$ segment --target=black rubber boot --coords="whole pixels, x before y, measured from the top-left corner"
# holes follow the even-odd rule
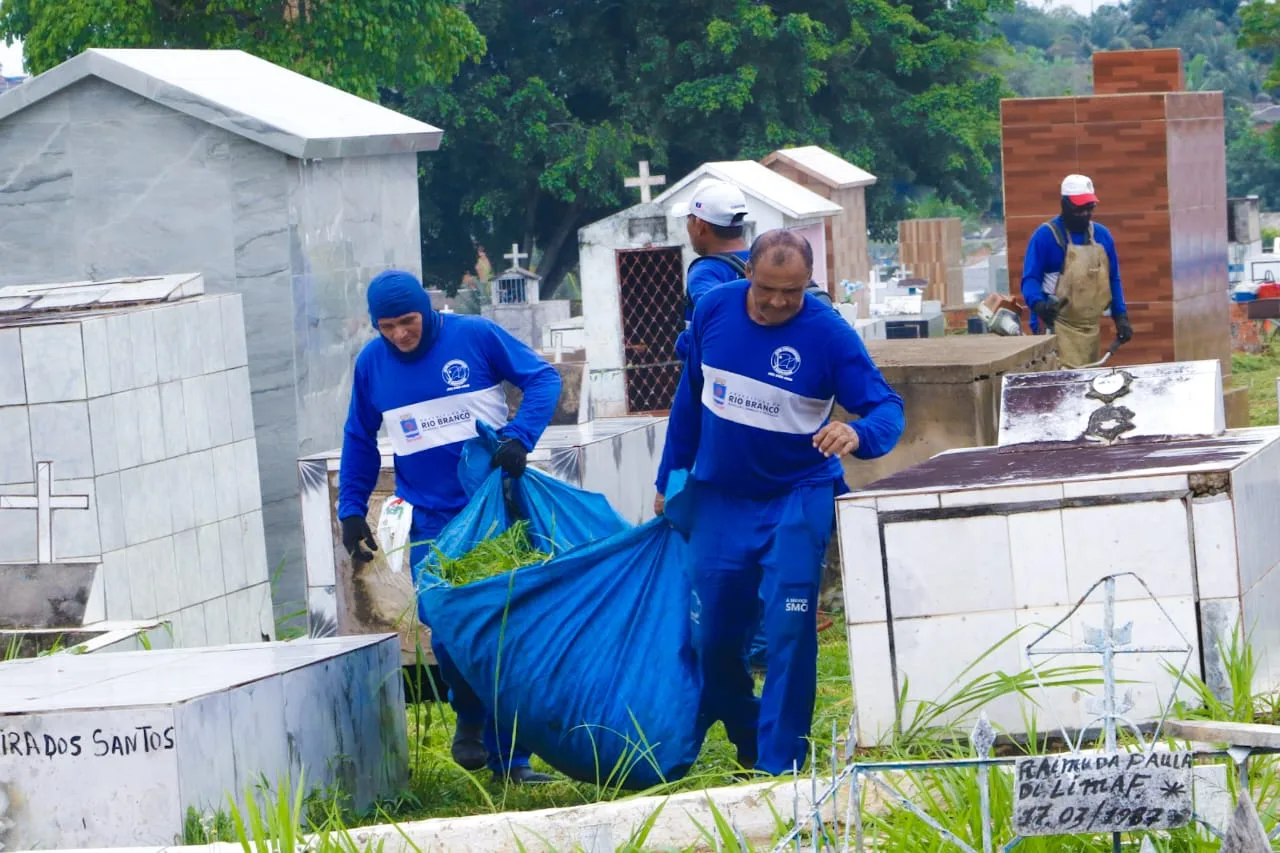
[[[456,727],[451,749],[452,758],[459,766],[468,771],[476,771],[485,767],[488,759],[488,754],[483,742],[483,726],[458,723]]]
[[[494,781],[500,784],[505,781],[514,784],[537,784],[555,782],[555,777],[534,771],[530,766],[518,766],[510,769],[505,777],[498,772],[494,772]]]

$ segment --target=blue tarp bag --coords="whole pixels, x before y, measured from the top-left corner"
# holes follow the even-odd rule
[[[571,779],[638,790],[681,778],[697,758],[705,733],[697,718],[701,686],[692,646],[685,538],[665,517],[632,528],[600,497],[530,469],[512,484],[514,501],[528,519],[532,545],[542,548],[553,542],[555,557],[544,563],[455,588],[431,574],[431,558],[419,565],[419,615],[446,644],[460,674],[520,742]],[[436,548],[450,556],[461,556],[485,538],[498,534],[510,523],[502,497],[502,473],[488,471],[494,435],[482,424],[479,439],[465,447],[460,469],[466,488],[475,490],[466,510],[440,534]],[[678,518],[681,501],[676,488],[668,504]]]

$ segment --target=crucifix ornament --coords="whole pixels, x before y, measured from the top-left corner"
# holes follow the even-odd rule
[[[641,203],[651,203],[651,187],[664,185],[666,181],[666,175],[650,175],[649,166],[649,161],[640,161],[638,165],[639,176],[634,178],[626,178],[624,182],[627,188],[640,188]]]
[[[512,243],[511,252],[502,256],[511,262],[512,268],[519,268],[521,260],[529,257],[527,253],[521,253],[519,243]]]
[[[53,511],[69,509],[89,510],[89,495],[53,495],[52,462],[42,461],[37,463],[36,496],[14,495],[0,495],[0,510],[35,510],[37,514],[37,562],[43,564],[54,562],[53,541]]]

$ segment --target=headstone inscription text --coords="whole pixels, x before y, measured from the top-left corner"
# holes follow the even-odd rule
[[[1188,751],[1086,755],[1063,754],[1020,758],[1016,763],[1014,832],[1024,836],[1072,835],[1173,829],[1189,824],[1193,810],[1191,787],[1192,754]]]

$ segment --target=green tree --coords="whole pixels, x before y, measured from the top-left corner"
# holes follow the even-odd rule
[[[90,48],[165,48],[240,49],[367,98],[375,98],[380,88],[398,88],[447,83],[465,61],[481,56],[485,43],[459,3],[452,0],[161,0],[5,0],[0,7],[0,36],[10,43],[22,38],[26,66],[31,73],[40,73]]]
[[[1009,0],[779,0],[768,4],[747,0],[538,3],[488,0],[473,15],[490,48],[483,64],[465,68],[447,90],[419,92],[405,104],[415,115],[449,128],[441,152],[428,159],[423,208],[424,265],[447,282],[474,263],[473,236],[495,257],[514,241],[542,250],[539,272],[549,290],[576,260],[576,228],[638,199],[621,181],[642,158],[676,179],[705,161],[762,157],[778,147],[819,143],[881,177],[868,199],[872,231],[888,234],[906,211],[907,190],[922,186],[966,207],[984,207],[992,197],[991,176],[999,138],[998,100],[1007,90],[986,60],[990,12],[1010,8]]]
[[[1189,14],[1201,11],[1208,12],[1217,22],[1228,23],[1233,21],[1241,4],[1241,0],[1132,0],[1127,7],[1128,16],[1137,25],[1145,27],[1154,38],[1158,38]]]

